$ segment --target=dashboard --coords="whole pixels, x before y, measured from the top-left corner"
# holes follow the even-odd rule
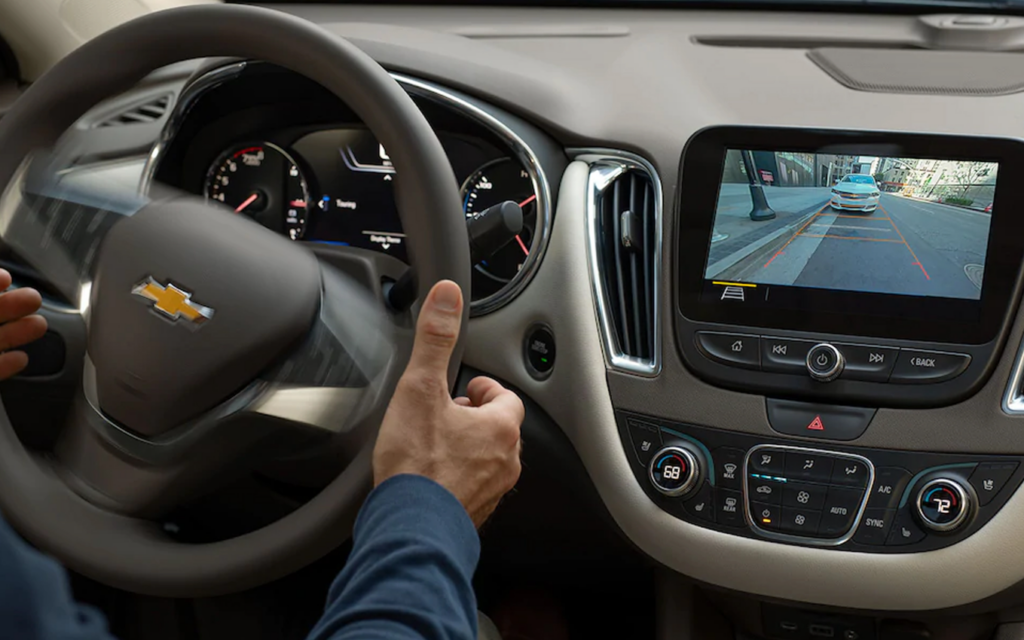
[[[510,383],[540,406],[566,434],[617,529],[654,562],[699,583],[777,603],[865,616],[978,608],[988,612],[1020,601],[1023,578],[1024,320],[1019,314],[1024,248],[1019,212],[1023,93],[1006,85],[1002,54],[986,46],[1010,42],[1019,25],[961,27],[950,16],[868,15],[592,9],[295,5],[287,9],[350,39],[396,75],[436,129],[458,179],[467,216],[506,199],[523,206],[525,231],[486,264],[476,264],[465,364]],[[408,261],[390,187],[398,176],[381,146],[344,105],[300,77],[263,65],[214,60],[186,78],[157,81],[147,92],[174,90],[175,107],[132,156],[144,190],[165,185],[223,203],[226,215],[242,215],[317,250],[361,250]],[[110,154],[76,174],[106,175]],[[926,84],[920,69],[942,67],[942,78]],[[895,77],[870,78],[870,68],[890,68]]]

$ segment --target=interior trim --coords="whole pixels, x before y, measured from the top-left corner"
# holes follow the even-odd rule
[[[545,255],[550,238],[552,222],[551,190],[543,167],[536,153],[517,133],[484,105],[462,94],[430,82],[398,73],[389,73],[410,95],[418,96],[442,104],[486,128],[503,141],[528,172],[536,194],[537,220],[533,244],[528,257],[515,277],[497,292],[484,298],[472,301],[470,308],[471,316],[481,316],[501,308],[517,297],[534,276]],[[191,108],[202,95],[242,73],[250,63],[243,61],[217,67],[203,73],[184,87],[146,161],[138,190],[144,195],[148,194],[162,159]]]
[[[603,340],[604,352],[610,367],[629,373],[650,377],[657,376],[661,367],[662,340],[660,318],[661,314],[660,297],[663,233],[662,215],[663,209],[663,193],[660,177],[651,163],[639,156],[628,152],[608,149],[569,149],[570,156],[589,164],[590,170],[587,187],[586,216],[590,278]],[[625,354],[618,344],[610,313],[610,306],[605,289],[606,275],[600,259],[599,222],[599,201],[605,190],[618,178],[630,170],[642,171],[649,176],[654,192],[654,222],[656,233],[653,266],[653,282],[657,283],[653,292],[652,309],[652,326],[654,345],[651,359],[639,358]]]
[[[1024,342],[1023,340],[1018,348],[1013,365],[1012,370],[1003,399],[1002,408],[1004,412],[1010,415],[1017,415],[1024,414],[1024,371]]]

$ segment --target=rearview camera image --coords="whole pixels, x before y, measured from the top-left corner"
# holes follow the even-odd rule
[[[705,279],[724,285],[751,284],[777,285],[980,300],[998,167],[991,162],[729,149],[718,195]]]

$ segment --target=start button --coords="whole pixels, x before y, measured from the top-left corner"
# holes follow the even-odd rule
[[[533,325],[527,332],[524,346],[526,363],[526,367],[531,376],[539,380],[547,378],[550,374],[555,364],[556,350],[554,337],[552,331],[546,325]]]

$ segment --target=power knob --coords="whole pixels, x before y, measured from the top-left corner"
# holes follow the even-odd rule
[[[963,526],[969,519],[974,508],[973,494],[961,480],[940,476],[925,482],[917,493],[914,506],[917,517],[926,528],[939,533],[949,533]]]
[[[656,490],[669,497],[679,497],[689,494],[698,487],[704,472],[700,463],[700,453],[686,444],[678,444],[662,448],[654,455],[649,464],[649,479]]]
[[[845,366],[845,358],[838,348],[828,343],[821,343],[811,348],[807,354],[805,363],[809,374],[812,378],[820,382],[830,382],[841,374]]]

